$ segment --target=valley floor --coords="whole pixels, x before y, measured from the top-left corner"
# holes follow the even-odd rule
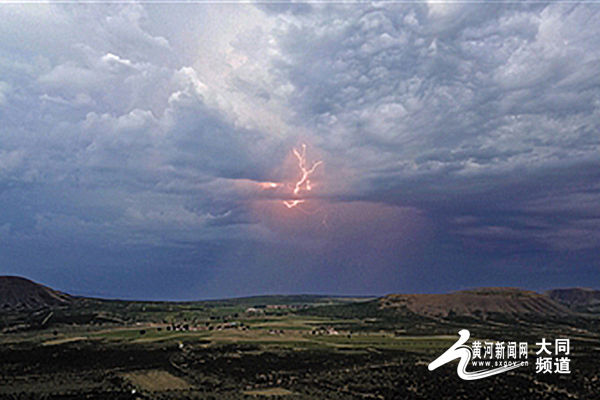
[[[580,327],[556,322],[545,324],[533,323],[469,322],[452,323],[433,321],[427,326],[380,327],[372,320],[287,314],[256,317],[244,316],[178,328],[173,323],[141,322],[120,326],[74,325],[61,328],[3,334],[0,344],[0,398],[5,399],[244,399],[261,398],[295,400],[358,399],[596,399],[600,389],[600,336],[584,324]],[[526,340],[531,342],[542,335],[565,335],[571,338],[571,374],[536,374],[534,364],[479,381],[463,381],[457,377],[455,362],[430,372],[426,366],[456,342],[459,325],[469,329],[480,338]],[[529,351],[532,358],[537,350],[532,347]]]

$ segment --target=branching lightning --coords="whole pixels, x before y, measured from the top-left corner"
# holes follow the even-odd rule
[[[294,196],[299,196],[303,188],[308,191],[312,191],[312,188],[309,177],[314,173],[316,169],[323,162],[321,161],[314,162],[310,168],[307,167],[306,150],[306,144],[302,144],[302,151],[300,152],[294,148],[293,151],[294,154],[298,160],[298,166],[302,173],[301,179],[296,182],[295,187],[293,191]],[[295,207],[299,204],[303,203],[306,200],[300,199],[294,199],[282,202],[286,207],[291,208]]]
[[[300,204],[305,202],[305,200],[286,200],[288,201],[283,201],[283,204],[288,208],[292,208]]]
[[[312,188],[310,177],[316,170],[319,165],[324,163],[321,161],[316,161],[309,168],[307,163],[306,152],[306,144],[302,144],[302,148],[300,152],[294,147],[293,152],[298,161],[298,167],[301,172],[301,177],[295,184],[293,188],[292,194],[295,198],[288,200],[284,200],[283,203],[289,209],[293,208],[305,202],[306,200],[301,198],[301,192],[305,190],[310,192]],[[264,190],[275,189],[285,185],[274,182],[259,182],[258,185]]]

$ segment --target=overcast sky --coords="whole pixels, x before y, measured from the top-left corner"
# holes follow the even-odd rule
[[[442,292],[481,286],[519,286],[538,290],[569,286],[600,286],[600,4],[444,4],[423,2],[406,4],[0,4],[0,274],[21,275],[69,293],[120,298],[185,300],[270,293],[372,294]],[[300,151],[306,143],[306,168],[322,160],[310,176],[311,191],[304,184],[296,195],[292,190],[303,175],[292,149]],[[302,200],[291,209],[282,202]]]

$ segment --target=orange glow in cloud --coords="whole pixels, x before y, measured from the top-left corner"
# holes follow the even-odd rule
[[[259,182],[258,184],[261,188],[262,189],[274,189],[281,186],[283,184],[272,182]]]

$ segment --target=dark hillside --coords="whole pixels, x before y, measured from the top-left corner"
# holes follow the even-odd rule
[[[73,302],[73,298],[66,294],[54,290],[34,282],[25,278],[12,276],[0,276],[0,312],[27,310],[35,310],[60,306],[68,305]]]

